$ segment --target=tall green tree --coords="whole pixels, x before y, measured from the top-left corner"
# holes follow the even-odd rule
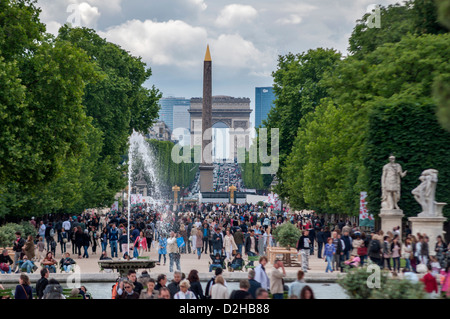
[[[275,100],[274,104],[262,126],[269,130],[275,128],[279,129],[279,150],[280,168],[277,175],[282,181],[282,172],[285,161],[290,153],[302,118],[317,107],[321,99],[327,96],[327,91],[326,87],[322,85],[321,81],[325,73],[332,71],[341,57],[341,54],[332,49],[327,49],[319,48],[300,54],[294,54],[290,53],[284,56],[279,56],[277,70],[273,72]],[[280,195],[284,194],[281,182],[277,191]]]

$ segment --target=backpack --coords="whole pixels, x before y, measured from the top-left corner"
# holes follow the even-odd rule
[[[55,229],[51,228],[49,234],[52,238],[53,237],[55,233],[54,234],[54,230]]]
[[[370,244],[370,251],[373,253],[379,253],[381,248],[380,245],[379,241],[377,240],[372,240]]]

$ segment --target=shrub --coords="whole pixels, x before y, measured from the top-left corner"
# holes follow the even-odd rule
[[[273,231],[273,236],[276,242],[277,242],[282,246],[287,247],[288,245],[292,247],[296,247],[297,242],[299,238],[301,235],[301,231],[295,226],[289,222],[286,222],[281,225],[276,227]]]
[[[342,276],[338,279],[338,283],[345,291],[348,296],[352,299],[422,299],[427,298],[427,294],[425,293],[423,283],[419,282],[414,283],[408,280],[390,278],[388,271],[380,271],[379,288],[369,288],[367,283],[371,282],[371,278],[368,277],[375,273],[366,267],[361,268],[347,269],[346,275]]]
[[[428,298],[427,294],[424,289],[424,286],[422,282],[412,282],[408,280],[393,279],[387,281],[383,287],[383,289],[375,289],[371,295],[371,299],[426,299]]]
[[[29,236],[30,235],[36,238],[37,232],[36,228],[29,222],[27,221],[23,221],[19,224],[23,227],[22,237],[25,238]]]
[[[8,223],[1,227],[0,228],[0,247],[8,247],[12,246],[15,239],[15,233],[19,230],[22,234],[26,234],[25,233],[23,226],[18,224],[12,223]]]

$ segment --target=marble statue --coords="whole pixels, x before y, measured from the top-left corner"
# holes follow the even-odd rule
[[[437,174],[438,176],[438,171],[434,169],[428,169],[424,170],[419,178],[421,184],[415,188],[412,192],[417,202],[421,205],[422,209],[421,215],[430,216],[437,216],[435,197],[436,185],[438,181]]]
[[[406,175],[407,171],[402,171],[401,165],[395,162],[395,156],[390,156],[388,164],[384,165],[383,170],[381,183],[382,187],[382,197],[381,208],[387,210],[399,210],[398,203],[400,198],[401,186],[401,179]]]

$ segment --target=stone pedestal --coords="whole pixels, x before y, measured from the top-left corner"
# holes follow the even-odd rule
[[[200,174],[200,178],[199,182],[200,186],[200,191],[203,192],[212,192],[214,191],[213,186],[213,172],[214,168],[212,164],[211,165],[205,164],[199,165]]]
[[[413,235],[416,235],[418,233],[422,234],[426,234],[429,238],[429,254],[434,257],[435,253],[434,249],[437,241],[436,239],[439,234],[444,238],[445,231],[443,229],[443,225],[447,218],[443,217],[424,217],[411,217],[407,219],[411,222],[411,230]]]
[[[388,231],[393,232],[394,227],[400,226],[400,234],[402,234],[402,219],[404,216],[403,211],[399,209],[381,209],[380,212],[379,216],[381,219],[381,228],[385,235]]]

